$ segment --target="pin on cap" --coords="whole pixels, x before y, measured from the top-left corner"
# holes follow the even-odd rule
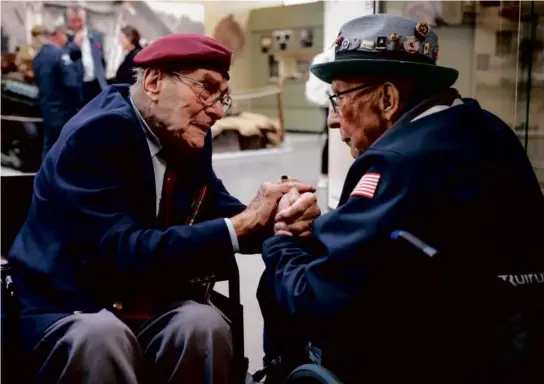
[[[284,181],[288,180],[288,176],[286,175],[282,175],[281,178],[282,181]]]

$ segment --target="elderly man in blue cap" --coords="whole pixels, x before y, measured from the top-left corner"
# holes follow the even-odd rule
[[[438,37],[428,24],[396,16],[380,14],[356,18],[342,26],[335,45],[335,61],[314,66],[310,69],[319,79],[332,84],[330,127],[338,129],[355,160],[347,175],[338,208],[316,219],[311,236],[302,236],[287,227],[311,202],[310,196],[293,191],[281,200],[275,226],[276,236],[265,241],[262,254],[266,266],[258,295],[265,322],[265,363],[269,381],[308,360],[328,367],[345,382],[387,383],[413,379],[419,382],[521,382],[516,359],[524,353],[522,339],[511,349],[513,339],[524,334],[520,296],[510,290],[524,273],[536,277],[542,262],[534,242],[538,235],[534,222],[540,222],[544,211],[544,198],[533,169],[514,132],[500,119],[481,108],[476,100],[464,98],[452,87],[459,76],[457,70],[437,65],[439,50]],[[410,244],[390,240],[395,230],[408,231],[441,252],[434,260],[415,251]],[[529,286],[540,279],[521,279]]]

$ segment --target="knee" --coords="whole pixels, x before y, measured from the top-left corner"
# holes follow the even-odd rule
[[[169,335],[175,339],[179,343],[187,345],[205,346],[215,345],[230,346],[232,342],[231,328],[227,321],[218,310],[211,306],[194,302],[187,302],[176,311],[177,313],[167,326]]]
[[[127,326],[110,312],[105,310],[98,313],[92,314],[83,314],[77,315],[73,325],[67,332],[66,337],[76,345],[89,351],[99,349],[103,352],[113,352],[119,350],[129,350],[137,348],[138,344],[137,338]]]
[[[211,335],[215,337],[227,338],[231,339],[231,329],[225,318],[223,316],[217,309],[209,305],[194,303],[188,307],[186,312],[182,315],[184,318],[184,322],[195,336],[200,337],[207,337]]]

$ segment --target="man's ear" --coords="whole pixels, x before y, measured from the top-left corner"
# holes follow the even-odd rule
[[[396,86],[389,82],[383,84],[382,92],[382,96],[380,102],[380,110],[381,108],[383,118],[387,121],[391,121],[392,122],[400,110],[400,93]]]
[[[143,87],[145,92],[152,101],[157,102],[164,77],[164,76],[160,70],[147,68],[144,72],[143,79]]]

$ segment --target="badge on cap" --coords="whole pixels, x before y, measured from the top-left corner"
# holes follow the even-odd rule
[[[372,199],[375,193],[381,176],[380,173],[370,172],[366,172],[368,173],[364,174],[351,193],[350,196],[360,196]]]
[[[390,50],[395,51],[400,49],[400,39],[397,33],[392,33],[394,34],[391,34],[388,44],[388,50]]]
[[[349,39],[345,38],[344,38],[341,44],[341,49],[348,49],[348,48],[350,44],[350,43]]]
[[[372,41],[367,40],[363,40],[361,46],[362,44],[362,47],[369,50],[373,50],[375,46],[375,43]]]
[[[415,35],[418,39],[423,40],[427,37],[431,30],[431,28],[429,24],[425,22],[421,21],[416,24],[415,31]]]
[[[428,55],[430,52],[431,45],[430,42],[426,42],[424,45],[424,52],[422,52],[426,55]]]
[[[433,58],[436,62],[437,61],[439,56],[438,55],[439,51],[439,47],[438,46],[434,49],[433,54]]]
[[[351,50],[355,50],[359,48],[361,43],[360,39],[359,38],[355,38],[351,40],[350,48]]]
[[[387,49],[387,37],[383,36],[378,36],[377,38],[376,45],[376,49],[379,50],[383,50]]]
[[[409,53],[418,53],[420,49],[420,45],[418,41],[413,36],[411,37],[406,37],[406,38],[403,43],[404,50]]]
[[[338,48],[340,46],[344,39],[344,37],[340,36],[338,36],[335,42],[335,47]]]

